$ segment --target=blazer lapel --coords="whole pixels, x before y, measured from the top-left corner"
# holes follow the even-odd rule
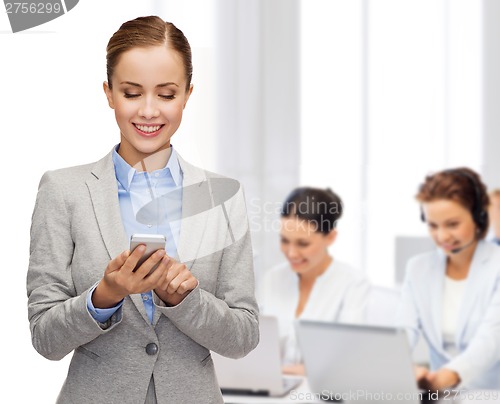
[[[143,300],[141,294],[131,294],[129,296],[132,301],[135,305],[138,310],[147,324],[151,326],[151,322],[147,314]],[[160,315],[159,310],[154,310],[154,316],[160,317]],[[153,323],[156,324],[156,322]],[[157,318],[156,321],[158,320]]]
[[[108,155],[96,163],[91,172],[93,176],[86,182],[89,190],[95,214],[101,234],[104,243],[111,259],[113,259],[130,246],[123,225],[119,203],[118,194],[118,188],[111,151]],[[150,325],[150,321],[148,317],[140,294],[136,294],[129,296],[146,322]]]
[[[177,252],[179,261],[185,263],[191,269],[203,240],[208,217],[208,212],[200,213],[200,204],[206,204],[207,198],[211,193],[208,181],[204,171],[188,163],[178,155],[178,159],[183,173],[182,216],[180,229],[179,242],[177,248]]]
[[[429,336],[438,349],[441,350],[443,346],[442,331],[441,333],[443,294],[444,282],[446,271],[446,255],[438,250],[437,252],[436,261],[435,276],[433,280],[429,285],[429,298],[428,307],[430,320],[433,325],[429,328],[433,331],[433,335],[429,335]]]
[[[479,241],[473,256],[471,264],[466,282],[464,295],[462,299],[460,314],[457,324],[455,339],[457,346],[459,346],[459,342],[461,341],[470,317],[477,302],[479,295],[485,289],[480,287],[481,283],[486,281],[484,271],[481,271],[490,255],[489,252],[490,245],[483,241]]]
[[[89,190],[95,214],[104,243],[111,259],[112,259],[128,248],[128,241],[124,229],[121,217],[118,195],[118,189],[111,152],[105,157],[96,163],[92,170],[93,177],[86,181]]]

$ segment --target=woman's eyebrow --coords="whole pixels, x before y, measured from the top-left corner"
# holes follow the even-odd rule
[[[155,87],[157,88],[162,87],[166,87],[172,85],[177,86],[175,87],[179,87],[178,84],[177,84],[173,82],[167,82],[165,83],[159,84]]]
[[[127,84],[135,87],[139,87],[142,88],[142,84],[141,86],[140,84],[128,81],[124,81],[119,84]]]
[[[179,87],[178,84],[177,84],[173,82],[165,82],[167,83],[163,83],[156,85],[156,88],[166,87],[172,85]],[[136,87],[142,88],[142,85],[140,84],[128,81],[125,81],[120,83],[121,84],[127,84]]]
[[[444,223],[448,223],[458,221],[460,221],[460,217],[457,216],[457,217],[448,218],[444,220]],[[434,223],[433,221],[429,220],[428,223]]]

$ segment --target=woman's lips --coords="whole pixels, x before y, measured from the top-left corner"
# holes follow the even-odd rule
[[[290,265],[295,266],[299,266],[305,263],[307,261],[305,260],[289,260]]]
[[[162,124],[138,124],[134,123],[133,125],[137,133],[144,137],[148,137],[149,138],[157,136],[161,131],[164,125]]]

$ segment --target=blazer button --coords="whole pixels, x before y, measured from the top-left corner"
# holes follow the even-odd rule
[[[158,346],[154,343],[149,343],[146,347],[146,353],[149,355],[153,355],[157,354],[158,350]]]

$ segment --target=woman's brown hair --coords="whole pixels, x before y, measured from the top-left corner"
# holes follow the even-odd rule
[[[166,46],[178,52],[182,59],[186,76],[186,92],[190,88],[193,71],[191,48],[187,40],[182,31],[177,28],[174,24],[167,22],[156,16],[149,16],[145,17],[140,17],[123,23],[118,31],[116,31],[110,39],[107,46],[107,79],[109,88],[112,88],[112,78],[115,68],[118,63],[120,56],[127,51],[137,47]]]
[[[478,230],[478,239],[483,239],[487,233],[489,223],[487,210],[489,203],[489,199],[486,186],[481,180],[480,176],[474,171],[469,168],[463,167],[462,168],[450,169],[426,176],[424,183],[420,185],[416,198],[420,203],[429,202],[439,199],[447,199],[457,202],[470,211]],[[426,220],[422,211],[422,220]]]
[[[323,189],[308,187],[300,187],[293,190],[288,196],[283,204],[281,211],[281,217],[288,217],[295,216],[301,220],[305,220],[316,227],[316,232],[326,235],[336,228],[337,222],[343,214],[343,203],[339,196],[329,188]]]

